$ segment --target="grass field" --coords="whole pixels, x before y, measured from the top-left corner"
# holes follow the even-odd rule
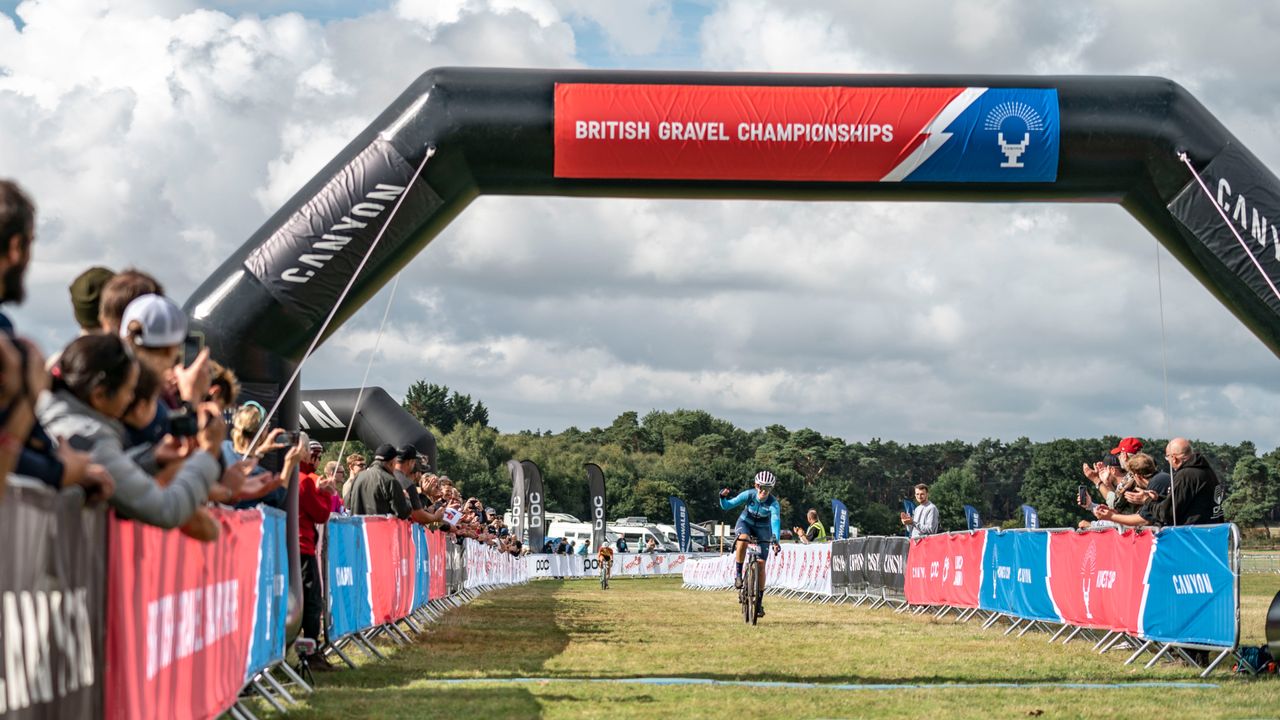
[[[1280,714],[1280,679],[1249,680],[1222,671],[1202,682],[1190,668],[1164,664],[1149,671],[1122,665],[1126,652],[1097,656],[1086,642],[1050,645],[1042,632],[1015,638],[970,624],[841,606],[824,606],[777,599],[766,600],[768,614],[755,629],[742,624],[733,593],[685,592],[675,579],[616,579],[607,593],[589,581],[541,581],[488,594],[447,616],[412,647],[389,650],[390,660],[319,677],[320,691],[289,717],[610,718],[821,718],[866,717],[904,718],[1079,717],[1275,717]],[[1263,616],[1280,583],[1280,575],[1246,575],[1242,593],[1244,643],[1263,642]],[[655,685],[606,679],[685,677],[856,685],[898,684],[922,687],[893,689],[765,688],[724,685]],[[1118,684],[1117,688],[1069,687],[1069,683]],[[537,678],[529,682],[501,682],[520,678]],[[1178,682],[1177,687],[1142,684]]]

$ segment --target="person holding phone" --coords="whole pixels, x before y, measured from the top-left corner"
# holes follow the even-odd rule
[[[900,513],[900,520],[909,530],[912,539],[938,533],[940,528],[940,520],[937,507],[929,501],[929,487],[922,483],[914,486],[914,494],[916,506],[911,515],[908,515],[904,512]]]
[[[102,466],[116,485],[110,501],[121,515],[164,528],[178,527],[186,522],[208,495],[210,489],[224,474],[217,458],[227,430],[221,416],[210,405],[197,407],[196,449],[187,457],[169,485],[162,486],[124,451],[121,419],[133,400],[140,371],[138,362],[120,338],[109,335],[91,335],[74,340],[63,352],[52,393],[42,397],[38,415],[51,431],[69,438],[81,435],[94,462]]]

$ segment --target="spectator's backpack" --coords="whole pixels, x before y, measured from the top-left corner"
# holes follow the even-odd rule
[[[1238,652],[1239,662],[1232,668],[1238,673],[1246,673],[1252,675],[1276,672],[1276,663],[1266,644],[1255,647],[1243,647]]]

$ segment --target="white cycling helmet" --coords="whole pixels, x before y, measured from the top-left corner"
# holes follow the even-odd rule
[[[770,471],[761,471],[755,475],[754,481],[756,486],[773,488],[776,484],[776,478]]]

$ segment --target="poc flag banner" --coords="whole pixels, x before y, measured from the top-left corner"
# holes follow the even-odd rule
[[[592,530],[592,543],[591,550],[598,550],[604,542],[606,535],[606,512],[605,479],[603,472],[599,466],[593,463],[586,463],[586,467],[590,497],[589,513]]]
[[[669,500],[673,514],[673,522],[677,536],[678,548],[680,552],[689,552],[691,538],[689,517],[686,505],[683,500],[675,496],[670,496]]]
[[[1237,640],[1236,598],[1238,578],[1233,570],[1231,548],[1231,525],[1166,527],[1156,535],[1142,614],[1142,636],[1159,641],[1202,644],[1218,647],[1235,647]]]
[[[100,510],[82,510],[83,495],[78,489],[57,494],[41,484],[29,483],[10,475],[7,494],[0,507],[0,605],[0,718],[93,718],[102,717],[103,666],[103,608],[107,514]]]
[[[1034,530],[1039,529],[1038,513],[1035,508],[1024,503],[1021,507],[1024,515],[1024,528]]]
[[[539,467],[531,461],[526,460],[521,462],[527,487],[526,520],[528,531],[527,545],[532,553],[540,553],[545,542],[544,483]]]
[[[211,510],[222,529],[218,541],[204,544],[176,532],[113,517],[110,522],[109,588],[107,602],[106,682],[105,713],[108,718],[202,718],[218,716],[234,703],[245,678],[253,638],[263,520],[261,512]]]
[[[328,640],[334,641],[345,636],[374,626],[369,579],[370,574],[368,541],[364,529],[365,517],[331,517],[327,524],[326,565],[330,624],[326,633]]]
[[[837,541],[848,539],[849,527],[849,523],[848,510],[846,506],[841,500],[832,499],[833,521],[833,539]]]
[[[512,489],[510,499],[511,524],[509,530],[518,539],[523,540],[527,522],[526,515],[527,511],[526,507],[528,492],[523,464],[514,460],[508,460],[507,467],[512,483]]]
[[[1053,182],[1057,176],[1059,135],[1058,95],[1055,89],[960,87],[834,87],[557,83],[554,104],[554,173],[557,178],[602,178],[859,182]]]
[[[965,515],[967,528],[970,532],[981,528],[981,517],[979,511],[971,505],[964,505],[963,508]]]

